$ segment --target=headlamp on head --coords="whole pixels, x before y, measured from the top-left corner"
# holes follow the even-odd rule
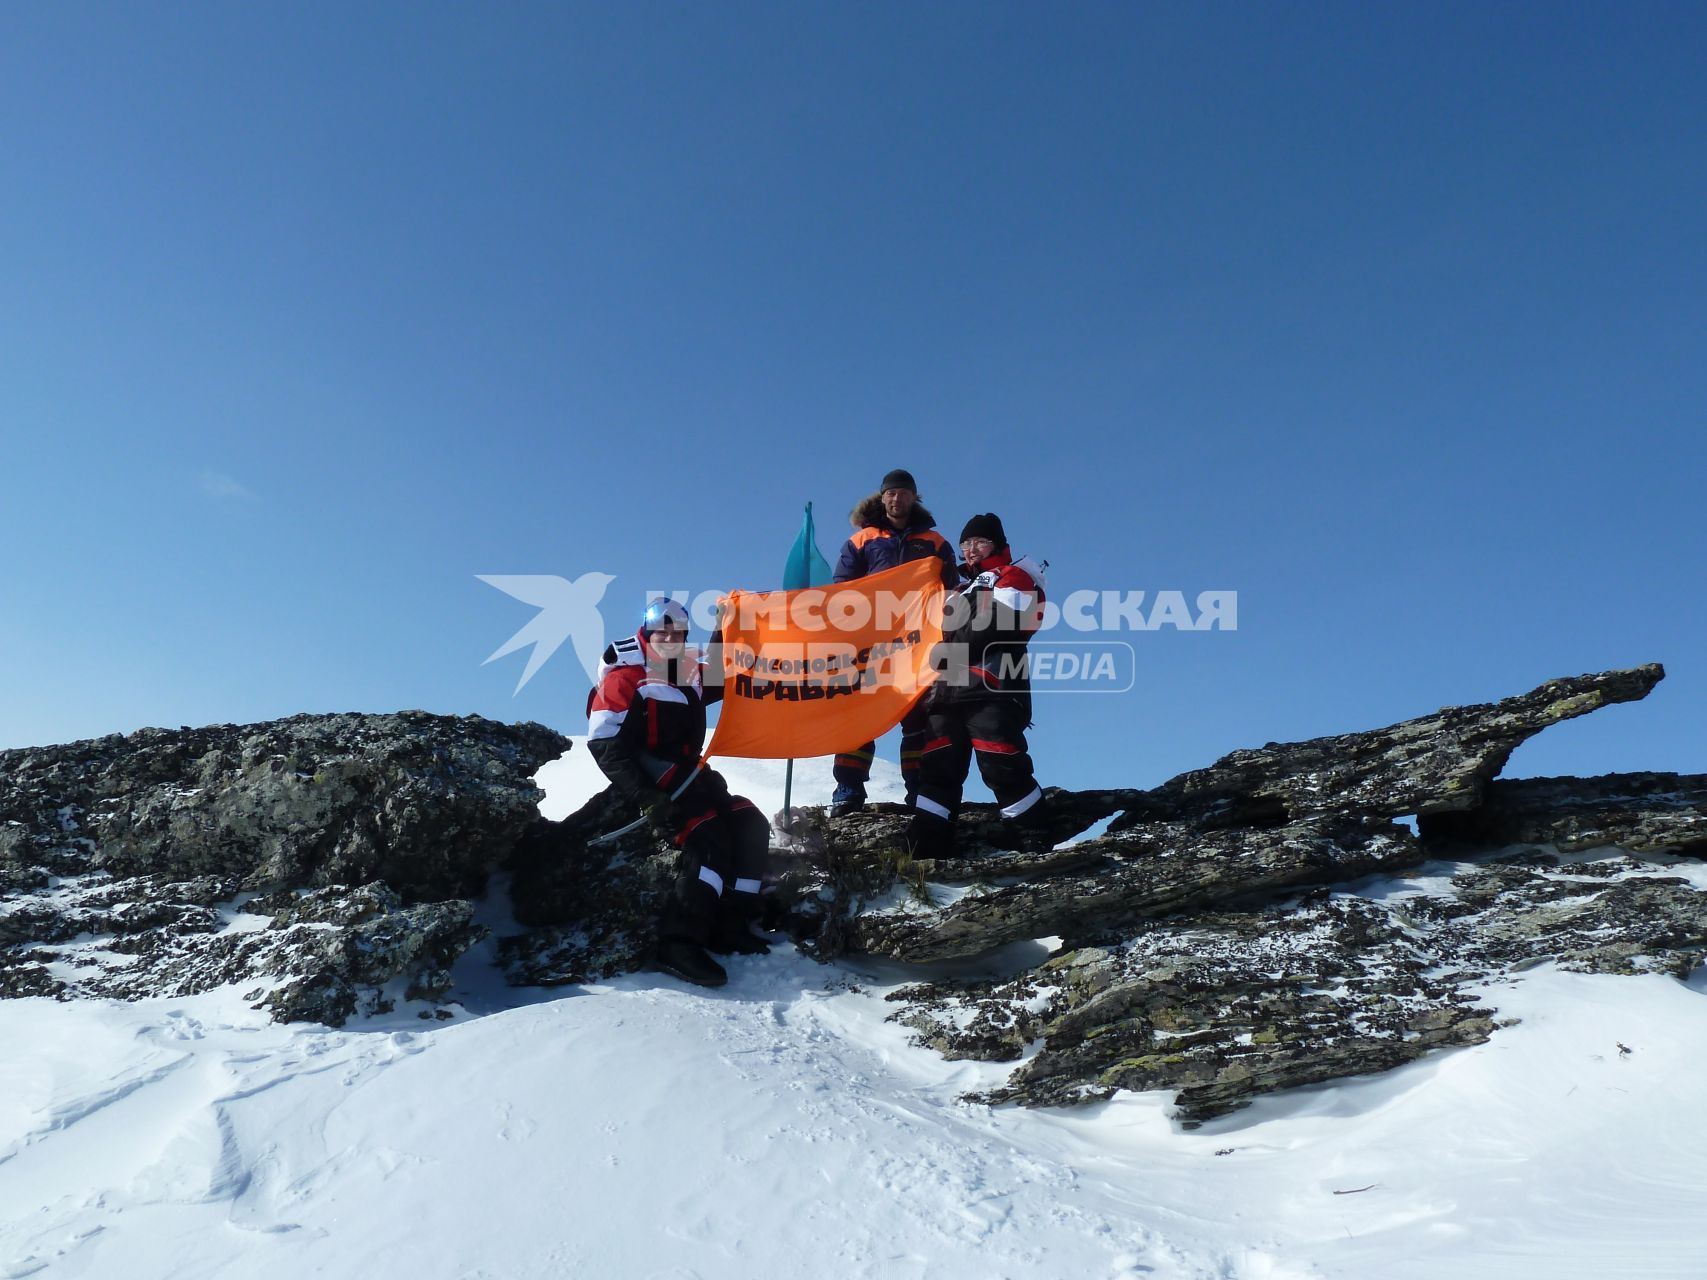
[[[669,598],[656,598],[648,603],[643,614],[641,630],[648,635],[655,631],[666,628],[686,632],[690,629],[689,615],[681,604]]]

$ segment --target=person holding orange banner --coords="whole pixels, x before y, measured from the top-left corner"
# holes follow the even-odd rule
[[[707,951],[761,953],[769,946],[750,929],[760,910],[760,892],[769,849],[769,823],[748,798],[731,794],[722,776],[700,764],[707,726],[706,707],[723,696],[722,684],[707,682],[703,657],[685,647],[690,621],[681,604],[662,598],[649,602],[637,633],[606,647],[588,704],[588,751],[615,788],[640,802],[657,834],[670,838],[682,852],[680,876],[660,929],[655,965],[663,971],[700,986],[722,986],[728,974]]]
[[[918,559],[934,558],[940,562],[944,587],[957,585],[954,553],[944,537],[935,530],[932,514],[918,501],[916,483],[908,470],[894,469],[884,476],[879,490],[856,505],[849,518],[856,531],[844,544],[831,577],[834,583],[844,583]],[[836,754],[833,771],[836,784],[831,803],[831,816],[840,816],[864,807],[876,741]],[[915,709],[902,720],[900,760],[907,801],[911,805],[916,788],[920,750],[926,730],[923,709]]]
[[[1027,646],[1041,622],[1044,599],[1043,567],[1029,558],[1014,560],[999,516],[987,512],[969,520],[960,537],[964,586],[944,602],[944,656],[953,673],[940,677],[923,700],[928,726],[908,840],[915,857],[939,858],[952,855],[955,843],[954,820],[959,811],[964,784],[974,757],[1006,820],[1022,828],[1046,826],[1049,805],[1036,779],[1024,732],[1032,721]]]

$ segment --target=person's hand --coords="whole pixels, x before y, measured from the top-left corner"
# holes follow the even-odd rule
[[[649,830],[659,839],[670,839],[674,833],[671,817],[672,803],[668,794],[664,792],[653,792],[641,796],[642,815],[646,819]]]

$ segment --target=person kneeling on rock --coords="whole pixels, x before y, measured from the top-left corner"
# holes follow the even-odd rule
[[[716,771],[698,765],[706,734],[706,706],[722,697],[721,684],[706,685],[703,658],[686,647],[690,619],[681,604],[661,597],[648,603],[637,634],[606,647],[588,704],[588,750],[614,787],[639,801],[655,832],[682,850],[679,878],[660,928],[656,959],[658,969],[700,986],[720,986],[727,981],[726,971],[708,952],[767,953],[768,945],[751,930],[758,913],[769,844],[769,823],[748,798],[731,794],[725,781]]]
[[[973,756],[1007,823],[1032,831],[1048,826],[1048,802],[1035,778],[1024,732],[1032,720],[1027,645],[1041,622],[1044,599],[1043,567],[1029,558],[1014,560],[999,516],[989,512],[969,519],[960,536],[962,588],[945,601],[944,653],[950,666],[927,693],[928,730],[920,761],[920,775],[908,840],[915,857],[940,858],[954,853],[954,820],[960,809],[964,784]]]

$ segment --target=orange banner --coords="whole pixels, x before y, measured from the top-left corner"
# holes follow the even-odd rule
[[[845,584],[767,593],[734,592],[722,599],[722,711],[706,755],[758,758],[808,758],[856,749],[894,727],[934,680],[930,659],[941,639],[942,563],[933,556]]]

